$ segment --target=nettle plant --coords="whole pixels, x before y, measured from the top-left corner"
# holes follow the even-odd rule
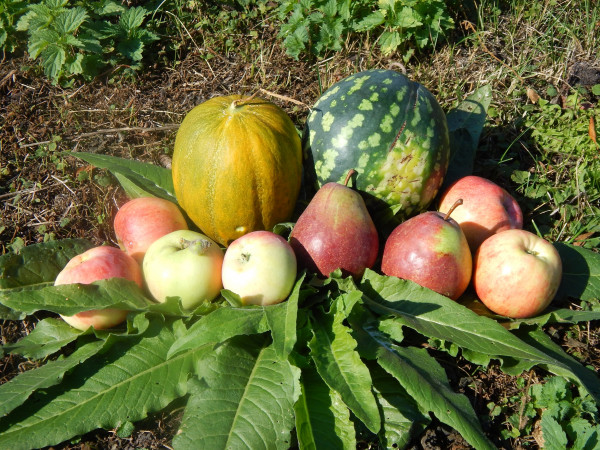
[[[44,362],[0,385],[0,448],[36,448],[55,445],[98,428],[113,429],[123,437],[134,429],[133,423],[155,413],[185,407],[172,447],[178,449],[217,448],[356,448],[359,440],[379,443],[386,448],[405,448],[434,418],[458,431],[477,450],[494,448],[467,396],[454,390],[446,372],[436,357],[443,351],[484,367],[493,362],[510,374],[517,375],[536,366],[578,387],[585,396],[585,411],[593,412],[590,403],[600,404],[600,385],[597,374],[566,353],[542,328],[549,323],[567,324],[600,319],[600,256],[593,251],[563,243],[555,244],[566,267],[559,298],[583,299],[575,309],[552,307],[535,319],[511,320],[491,315],[474,299],[457,302],[409,281],[367,270],[361,279],[345,278],[336,272],[324,279],[301,272],[287,301],[272,306],[241,306],[238,296],[224,289],[216,300],[186,312],[177,296],[155,304],[135,282],[116,278],[93,283],[54,286],[55,278],[70,258],[93,246],[86,239],[66,239],[23,247],[0,257],[0,318],[19,321],[42,310],[69,316],[83,311],[110,308],[129,310],[127,325],[119,329],[78,331],[46,313],[29,336],[1,347],[1,351]],[[171,170],[147,163],[91,153],[67,153],[113,174],[130,197],[154,195],[175,202]],[[483,89],[447,114],[453,143],[452,177],[470,169],[490,98],[489,89]],[[277,224],[274,231],[284,235],[294,224]],[[543,433],[557,431],[553,426],[541,429]]]
[[[158,39],[157,35],[142,26],[146,17],[151,12],[142,6],[127,8],[114,1],[106,0],[91,2],[81,2],[71,7],[68,0],[45,0],[39,3],[29,5],[25,14],[21,16],[16,26],[16,30],[28,33],[27,50],[31,59],[38,59],[43,67],[45,75],[56,83],[60,80],[68,79],[74,75],[81,75],[88,79],[96,75],[105,68],[123,64],[133,71],[140,68],[145,46]]]
[[[374,8],[372,1],[326,0],[307,0],[295,1],[287,0],[280,3],[278,10],[279,18],[283,22],[279,34],[289,55],[297,59],[301,53],[307,52],[322,57],[327,51],[338,51],[349,36],[364,33],[369,33],[374,36],[377,44],[385,56],[398,50],[402,51],[404,60],[408,61],[415,51],[434,46],[445,34],[454,28],[454,22],[450,16],[445,2],[441,0],[379,0]]]

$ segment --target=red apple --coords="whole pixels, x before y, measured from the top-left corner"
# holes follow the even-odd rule
[[[114,220],[114,231],[120,248],[130,255],[141,264],[145,253],[150,245],[159,238],[173,231],[188,229],[186,220],[176,204],[164,199],[153,197],[141,197],[130,200],[119,209]]]
[[[496,234],[484,241],[475,254],[474,263],[473,283],[479,299],[492,311],[498,314],[513,318],[525,318],[538,315],[550,304],[558,289],[562,275],[562,263],[558,252],[552,244],[532,233],[524,230],[508,230]]]
[[[72,258],[57,276],[54,285],[60,285],[77,283],[90,284],[96,281],[115,277],[128,279],[135,282],[142,288],[143,284],[143,278],[140,266],[133,258],[121,250],[113,247],[101,246],[89,250]],[[77,329],[84,330],[92,326],[96,329],[102,329],[111,328],[121,323],[126,319],[128,311],[108,308],[110,309],[84,311],[71,316],[61,316],[66,322]]]
[[[523,225],[523,216],[520,207],[515,199],[504,189],[490,180],[477,176],[466,176],[456,181],[442,194],[438,210],[445,213],[459,198],[463,198],[463,205],[454,212],[452,216],[461,227],[466,237],[473,254],[483,241],[495,233],[510,229],[521,229]]]
[[[231,243],[225,253],[222,270],[223,287],[239,295],[243,304],[268,305],[279,303],[287,298],[293,287],[297,273],[297,263],[295,254],[292,248],[285,239],[274,233],[267,231],[255,231],[242,236]]]
[[[418,215],[398,225],[392,232],[386,241],[382,258],[381,269],[384,274],[410,280],[455,300],[461,296],[469,284],[472,271],[472,256],[467,241],[458,223],[446,214],[430,211]],[[457,202],[456,207],[461,203]]]

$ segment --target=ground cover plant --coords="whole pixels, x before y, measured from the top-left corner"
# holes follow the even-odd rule
[[[329,446],[471,447],[592,448],[598,443],[597,383],[598,355],[598,146],[596,142],[596,14],[590,2],[482,3],[474,16],[461,9],[451,11],[456,28],[449,42],[428,53],[417,52],[405,63],[405,52],[379,53],[373,36],[352,35],[337,53],[325,53],[326,60],[313,57],[290,58],[278,33],[285,24],[267,3],[242,2],[222,11],[187,3],[179,6],[177,18],[165,15],[188,50],[166,43],[156,49],[171,65],[129,80],[117,71],[93,82],[60,87],[45,80],[26,57],[11,56],[3,65],[0,85],[4,93],[0,180],[3,209],[0,228],[3,273],[18,274],[14,279],[3,278],[2,303],[12,307],[2,310],[2,411],[0,438],[27,447],[58,444],[63,448],[116,445],[135,448],[192,447],[212,431],[233,443],[272,442],[284,447],[328,441]],[[506,322],[475,314],[480,305],[475,300],[457,304],[414,285],[369,272],[358,282],[336,275],[323,282],[308,275],[299,279],[289,300],[271,309],[236,307],[234,297],[220,299],[220,308],[184,312],[176,302],[153,306],[130,284],[110,281],[68,296],[100,306],[120,305],[134,311],[128,326],[115,333],[74,331],[49,312],[70,314],[88,306],[62,302],[55,288],[46,287],[66,258],[95,244],[115,243],[111,218],[127,196],[146,191],[170,197],[168,167],[176,128],[190,107],[216,94],[262,91],[289,112],[299,129],[321,91],[348,74],[373,67],[402,69],[433,91],[455,125],[454,135],[470,142],[477,152],[454,153],[462,162],[451,166],[490,177],[511,191],[522,203],[529,228],[557,243],[569,269],[556,308],[535,319]],[[469,121],[457,120],[473,98],[489,100],[484,128],[468,113]],[[217,421],[211,413],[226,394],[237,399]],[[223,418],[235,411],[252,420],[251,426]],[[30,261],[41,261],[45,252],[53,263],[35,267]],[[261,404],[262,418],[250,405]],[[219,14],[226,21],[209,20]]]

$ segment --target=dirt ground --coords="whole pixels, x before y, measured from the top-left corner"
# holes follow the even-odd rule
[[[206,54],[194,49],[175,65],[168,67],[158,64],[149,67],[134,81],[110,73],[92,82],[65,88],[54,86],[39,76],[28,75],[22,68],[32,63],[23,57],[4,60],[0,66],[0,254],[20,246],[55,238],[84,237],[98,244],[116,242],[111,229],[112,217],[126,196],[106,172],[89,166],[60,152],[82,151],[116,155],[168,166],[177,127],[187,111],[212,96],[256,92],[283,107],[301,129],[310,105],[319,97],[319,82],[325,87],[354,71],[377,67],[407,70],[396,60],[375,60],[367,48],[359,48],[321,63],[293,61],[277,45],[262,48],[255,60],[247,60],[243,52],[206,58]],[[501,448],[536,448],[534,437],[504,441],[497,435],[504,416],[489,418],[487,404],[525,393],[516,378],[505,375],[494,365],[484,372],[463,360],[440,353],[440,361],[447,370],[453,387],[470,398],[489,436]],[[55,447],[66,449],[168,449],[181,410],[175,404],[171,410],[138,423],[130,438],[119,438],[114,431],[96,431],[83,436],[79,441]],[[452,56],[453,72],[449,74],[450,55],[437,54],[429,67],[417,66],[408,70],[408,75],[419,80],[437,95],[447,77],[461,77],[464,93],[485,81],[482,52],[463,48]],[[461,449],[469,447],[455,432],[435,422],[412,444],[414,449]],[[555,327],[553,337],[567,348],[576,348],[583,363],[600,367],[600,359],[592,338],[577,340],[571,329]],[[22,321],[0,321],[1,343],[15,342],[30,331],[43,316],[37,315]],[[0,383],[5,382],[36,363],[8,354],[0,360]],[[531,370],[528,382],[536,382],[544,373]],[[265,28],[263,36],[265,42],[271,42],[274,31]],[[441,105],[448,106],[455,98],[446,92]]]

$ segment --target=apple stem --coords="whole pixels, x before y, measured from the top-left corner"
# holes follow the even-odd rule
[[[344,185],[347,186],[349,181],[353,175],[357,173],[358,172],[354,169],[350,169],[348,172],[344,182]]]
[[[187,240],[181,237],[180,244],[182,250],[190,247],[194,246],[198,253],[203,254],[211,246],[210,242],[204,239]]]
[[[445,216],[444,219],[446,222],[450,217],[450,216],[455,209],[459,206],[463,204],[463,199],[458,199],[452,206],[448,211]]]

